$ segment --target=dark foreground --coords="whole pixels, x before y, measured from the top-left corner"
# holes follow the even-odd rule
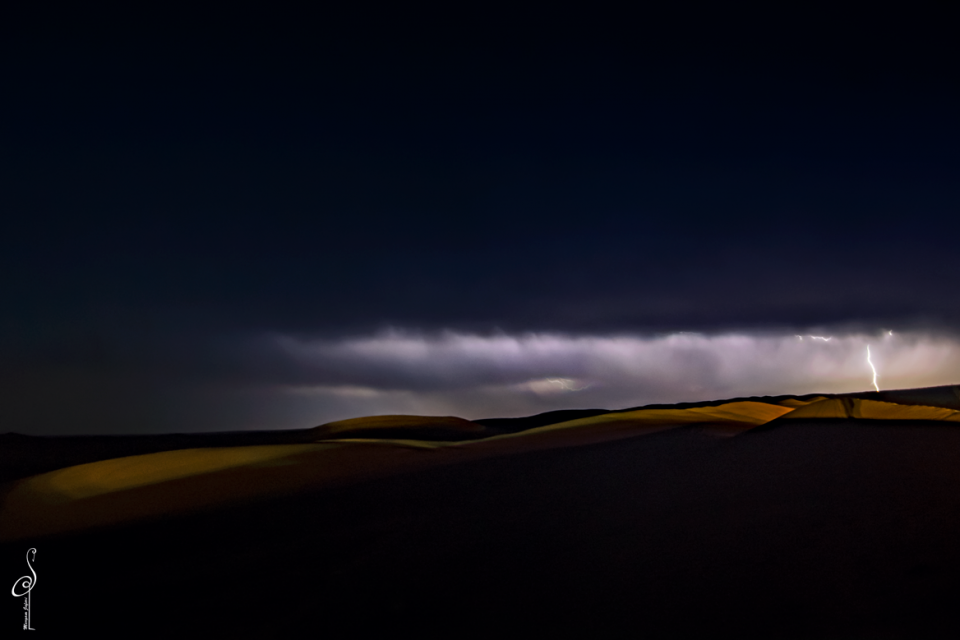
[[[449,636],[544,634],[561,631],[595,635],[626,631],[641,637],[868,638],[955,638],[960,626],[960,429],[957,425],[915,422],[827,420],[783,424],[721,439],[693,426],[607,443],[518,454],[419,471],[316,493],[104,531],[7,543],[0,548],[2,574],[9,583],[28,572],[23,553],[35,546],[38,581],[31,597],[36,630],[151,635],[162,632],[270,637],[309,633],[331,636],[441,632]],[[7,596],[1,619],[4,629],[21,629],[23,600]]]

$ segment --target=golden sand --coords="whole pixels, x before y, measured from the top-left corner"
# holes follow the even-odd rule
[[[830,418],[896,420],[927,420],[960,422],[960,412],[945,408],[917,405],[903,405],[886,402],[854,398],[831,398],[821,400],[796,409],[783,418],[788,419],[817,419]]]
[[[124,457],[79,465],[26,478],[13,484],[0,511],[0,540],[5,541],[160,517],[262,498],[319,489],[436,465],[527,451],[576,446],[650,434],[687,425],[707,425],[730,435],[779,419],[845,418],[892,420],[928,420],[960,422],[960,412],[951,409],[846,398],[787,399],[777,404],[748,401],[732,402],[716,406],[679,409],[646,409],[608,413],[470,441],[427,441],[408,439],[364,439],[361,434],[372,429],[396,429],[399,436],[407,429],[438,428],[455,432],[484,430],[484,426],[453,417],[379,416],[341,421],[318,427],[318,442],[311,444],[273,445],[188,449]]]

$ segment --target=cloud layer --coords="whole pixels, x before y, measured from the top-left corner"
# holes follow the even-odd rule
[[[881,390],[960,383],[960,339],[950,334],[926,331],[864,331],[796,333],[732,332],[717,334],[678,333],[663,335],[584,335],[537,333],[483,335],[451,331],[430,334],[392,330],[370,335],[322,339],[278,333],[191,340],[179,349],[128,349],[124,360],[94,368],[59,360],[8,378],[4,386],[5,398],[0,414],[7,431],[43,434],[169,432],[305,428],[344,418],[383,414],[456,415],[470,419],[521,416],[568,407],[619,409],[644,405],[764,395],[855,392],[872,389],[873,373],[867,360],[868,345]]]
[[[290,380],[276,386],[277,391],[302,398],[314,397],[318,407],[335,405],[358,414],[400,412],[449,413],[471,418],[523,415],[554,409],[596,407],[615,409],[646,404],[704,400],[741,396],[864,391],[872,388],[873,373],[867,360],[868,344],[881,388],[904,388],[956,383],[960,378],[960,341],[950,337],[888,331],[839,335],[788,335],[733,333],[714,335],[683,333],[652,337],[537,334],[482,336],[450,332],[429,336],[393,331],[378,335],[337,341],[314,341],[279,335],[269,338],[292,364]]]

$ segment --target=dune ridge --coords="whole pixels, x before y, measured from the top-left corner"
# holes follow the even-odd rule
[[[889,402],[856,398],[829,398],[799,407],[781,417],[781,419],[837,418],[883,420],[928,420],[960,422],[960,411],[947,408],[919,405],[905,405]]]
[[[121,523],[341,485],[434,466],[537,450],[580,446],[642,436],[680,427],[699,426],[716,435],[737,435],[765,424],[767,429],[784,421],[834,419],[960,422],[960,412],[950,407],[889,402],[861,397],[820,395],[815,396],[764,398],[673,408],[659,407],[597,413],[513,432],[455,417],[401,416],[374,416],[334,422],[297,433],[297,443],[185,448],[98,460],[23,478],[9,485],[0,512],[0,542],[114,525]],[[934,401],[955,388],[935,388],[930,394]],[[910,398],[924,400],[924,390],[909,390]],[[569,412],[556,412],[558,416],[569,417]]]
[[[462,418],[451,416],[380,415],[342,420],[328,423],[315,427],[309,431],[318,439],[349,437],[378,438],[390,438],[399,433],[408,439],[453,440],[479,438],[490,434],[490,430],[483,425]]]

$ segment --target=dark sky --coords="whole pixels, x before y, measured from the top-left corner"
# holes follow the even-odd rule
[[[871,380],[776,378],[791,388],[755,385],[756,376],[729,372],[730,354],[715,341],[738,334],[756,341],[821,333],[848,337],[856,355],[867,338],[894,328],[951,355],[960,319],[960,270],[956,266],[960,205],[960,53],[950,16],[918,13],[818,14],[804,7],[762,14],[721,9],[621,14],[424,11],[367,7],[361,13],[268,14],[239,5],[225,13],[94,13],[88,8],[7,17],[0,32],[0,69],[3,85],[0,128],[0,295],[0,430],[30,433],[181,431],[312,426],[326,420],[375,413],[449,412],[476,418],[570,406],[707,399],[721,393],[858,390]],[[605,348],[644,349],[672,335],[697,335],[713,345],[666,350],[648,366],[675,374],[634,378],[615,395],[577,396],[575,390],[611,385],[610,364],[583,364]],[[960,381],[960,358],[931,364],[912,351],[911,371],[938,370],[937,382]],[[738,372],[767,367],[753,345],[739,357]],[[552,361],[538,350],[536,335],[565,341]]]

